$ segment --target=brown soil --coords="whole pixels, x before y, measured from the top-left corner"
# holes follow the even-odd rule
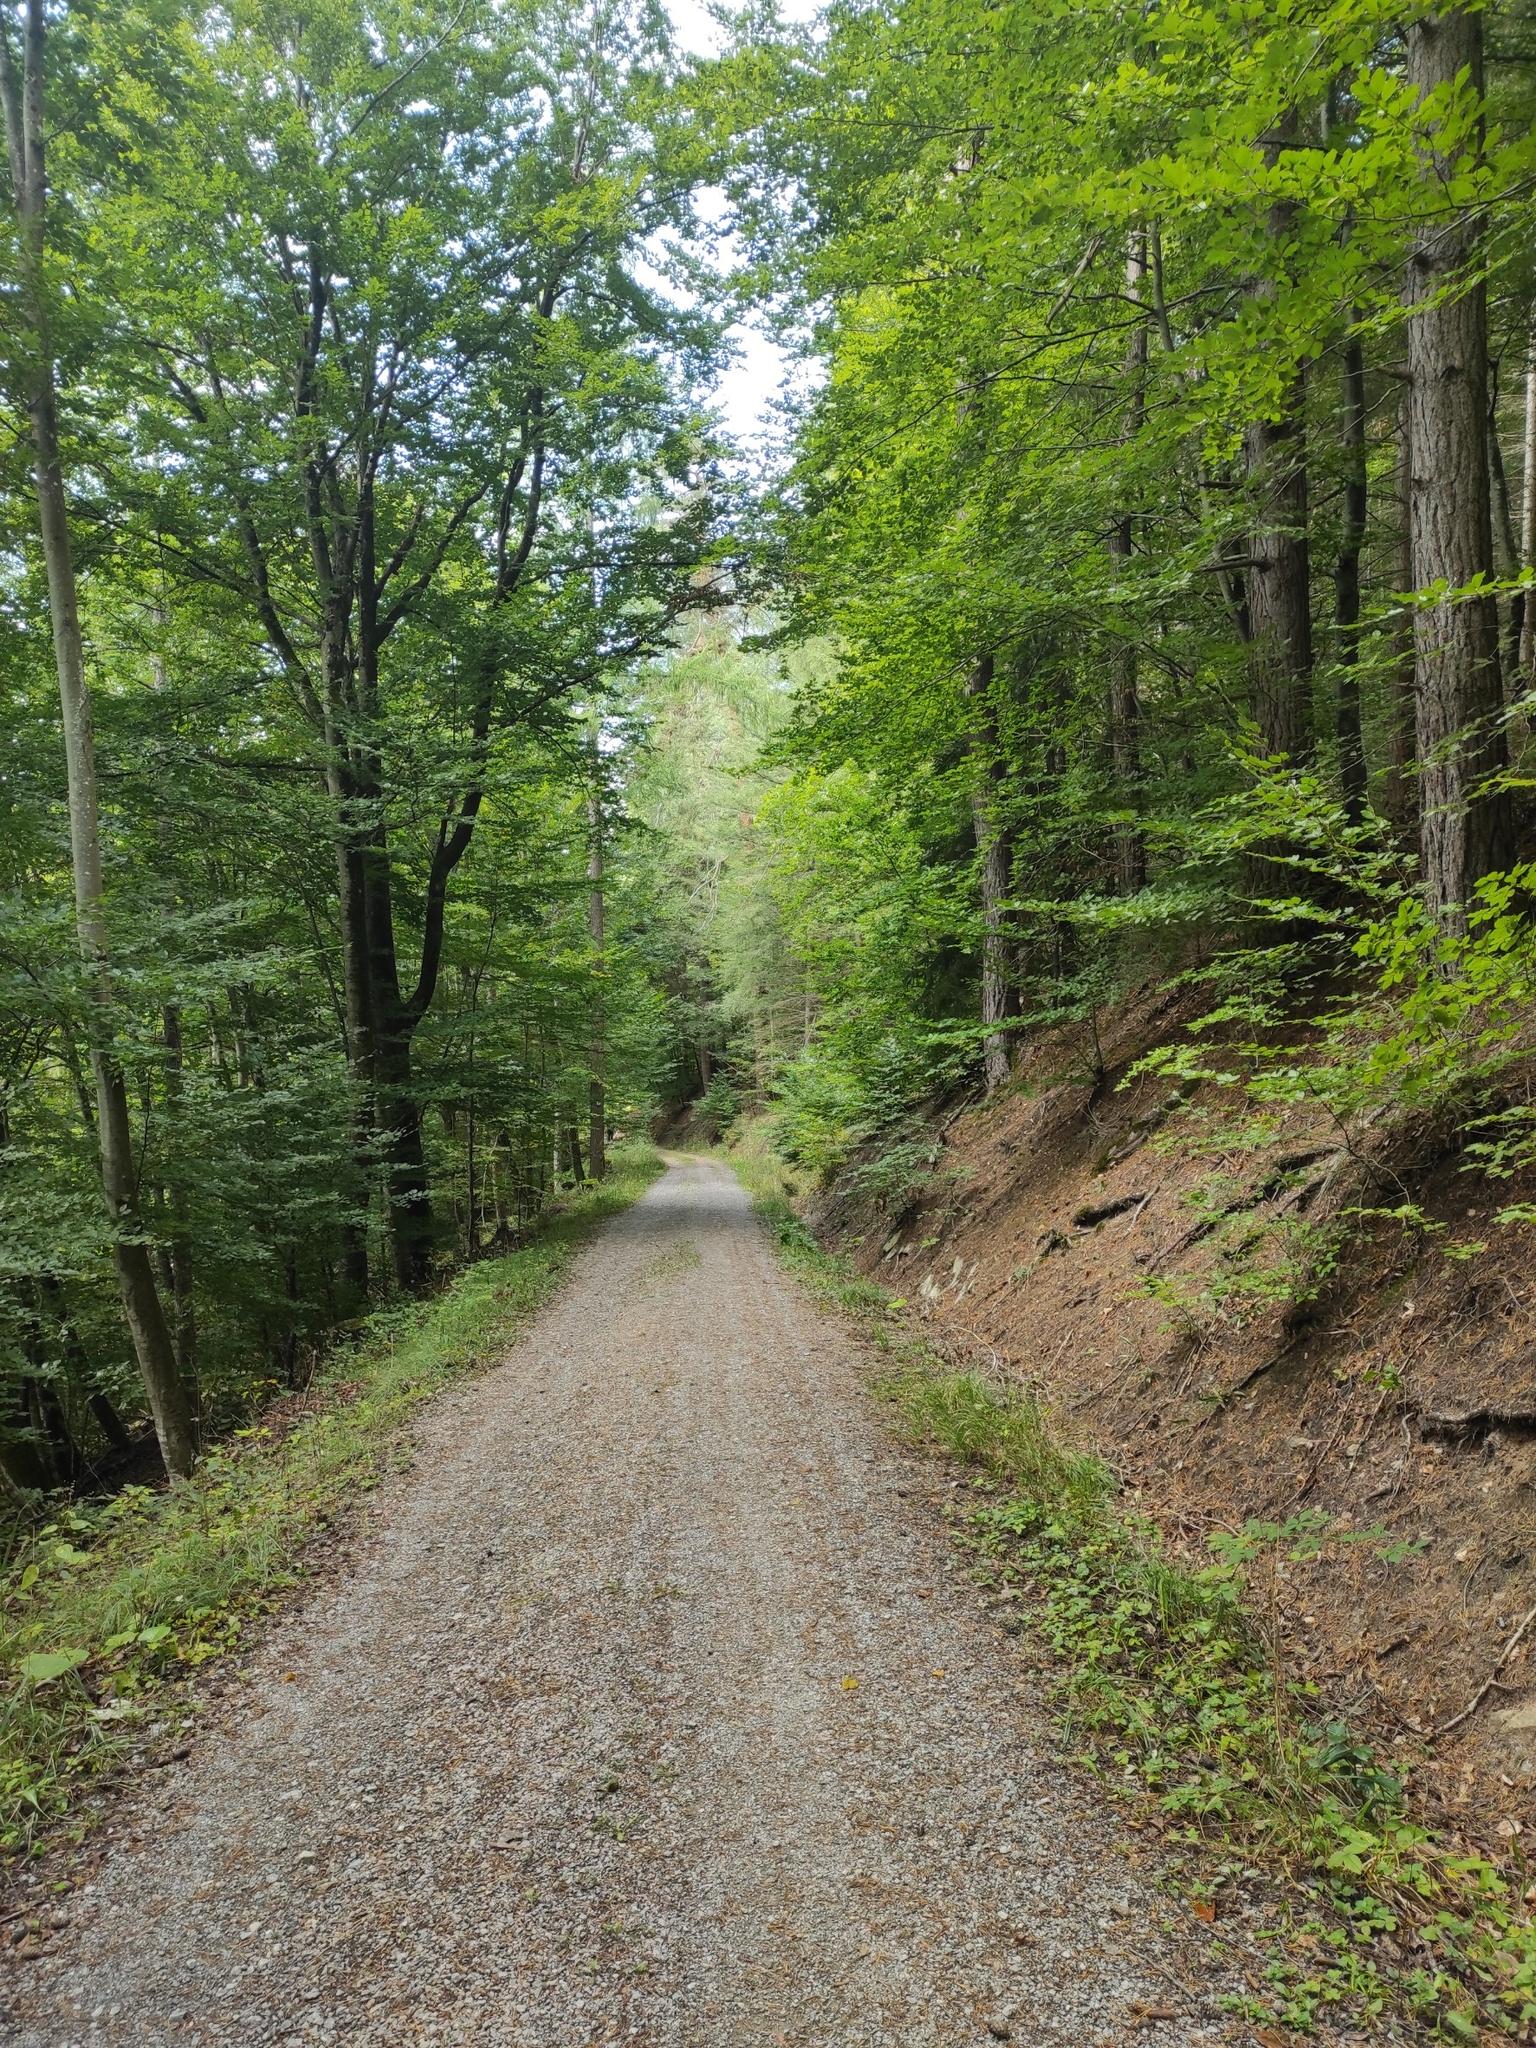
[[[1181,1024],[1165,994],[1130,1004],[1103,1045],[1109,1072],[1095,1084],[1063,1041],[1032,1047],[1011,1090],[984,1106],[936,1120],[925,1186],[891,1191],[868,1160],[828,1193],[812,1220],[929,1321],[936,1336],[1030,1383],[1185,1551],[1200,1552],[1211,1529],[1320,1509],[1339,1533],[1379,1528],[1424,1546],[1406,1562],[1385,1561],[1380,1540],[1331,1542],[1318,1563],[1282,1566],[1282,1582],[1264,1588],[1298,1672],[1320,1684],[1327,1708],[1364,1720],[1474,1836],[1504,1850],[1536,1821],[1536,1627],[1505,1657],[1511,1638],[1536,1604],[1536,1326],[1529,1227],[1495,1224],[1495,1211],[1536,1193],[1518,1181],[1481,1181],[1433,1129],[1341,1131],[1323,1112],[1293,1113],[1256,1148],[1238,1136],[1233,1103],[1210,1087],[1181,1098],[1163,1077],[1124,1080],[1131,1065]],[[1359,1203],[1389,1209],[1411,1199],[1440,1230],[1427,1233],[1390,1221],[1355,1222],[1335,1271],[1309,1305],[1294,1300],[1323,1228]],[[1466,1707],[1493,1672],[1496,1682],[1461,1726],[1425,1741]]]

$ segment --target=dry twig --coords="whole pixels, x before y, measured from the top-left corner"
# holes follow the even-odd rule
[[[1536,1621],[1536,1606],[1533,1606],[1525,1615],[1507,1642],[1480,1688],[1462,1711],[1437,1728],[1428,1732],[1427,1739],[1436,1740],[1451,1732],[1470,1718],[1496,1684],[1498,1673],[1521,1641],[1532,1623]]]

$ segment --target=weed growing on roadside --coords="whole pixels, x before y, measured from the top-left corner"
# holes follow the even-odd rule
[[[1286,1953],[1270,1967],[1271,2010],[1292,2026],[1310,2026],[1325,2006],[1346,2006],[1359,2017],[1403,2005],[1444,2039],[1475,2040],[1479,2024],[1514,2033],[1536,2016],[1536,1936],[1513,1885],[1486,1860],[1458,1853],[1405,1809],[1403,1784],[1343,1722],[1320,1720],[1316,1688],[1285,1676],[1263,1620],[1265,1586],[1275,1587],[1279,1563],[1313,1557],[1328,1543],[1369,1541],[1390,1561],[1406,1553],[1380,1530],[1340,1531],[1315,1512],[1217,1537],[1203,1567],[1170,1558],[1153,1524],[1122,1511],[1099,1461],[1063,1447],[1030,1397],[980,1380],[911,1366],[890,1387],[913,1433],[983,1470],[965,1539],[985,1557],[1000,1587],[1024,1592],[1035,1630],[1059,1661],[1067,1727],[1098,1767],[1153,1794],[1173,1842],[1193,1847],[1235,1843],[1249,1860],[1283,1867],[1316,1902],[1313,1963],[1303,1970]]]

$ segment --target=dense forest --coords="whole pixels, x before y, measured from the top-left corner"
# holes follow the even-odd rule
[[[1131,988],[1184,976],[1207,1027],[1153,1055],[1185,1083],[1219,1070],[1260,1113],[1305,1098],[1346,1124],[1405,1107],[1454,1113],[1485,1171],[1514,1174],[1534,1137],[1522,1079],[1535,951],[1527,764],[1536,664],[1536,373],[1531,30],[1519,10],[1448,9],[835,4],[809,25],[748,9],[706,57],[680,50],[662,8],[531,0],[519,7],[11,0],[0,19],[9,198],[3,217],[0,1036],[1,1469],[16,1499],[114,1470],[149,1417],[174,1475],[374,1302],[521,1237],[557,1189],[602,1176],[609,1139],[700,1101],[714,1131],[766,1104],[779,1147],[819,1173],[899,1135],[921,1102],[1008,1085],[1020,1047],[1063,1026],[1101,1069],[1100,1023]],[[745,318],[810,367],[767,454],[732,447],[715,398]]]
[[[42,2043],[213,2039],[929,2043],[1033,2038],[1079,2043],[1536,2039],[1536,1517],[1536,804],[1536,15],[1530,7],[1259,0],[0,0],[0,1877],[0,1961],[35,1965],[16,2006]]]

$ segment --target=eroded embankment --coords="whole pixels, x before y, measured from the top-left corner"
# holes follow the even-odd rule
[[[997,1365],[1041,1394],[1070,1436],[1106,1457],[1131,1501],[1151,1512],[1185,1554],[1198,1561],[1212,1532],[1306,1517],[1327,1532],[1316,1561],[1279,1560],[1272,1603],[1290,1667],[1376,1735],[1473,1837],[1505,1852],[1536,1819],[1536,1631],[1513,1640],[1536,1601],[1536,1298],[1529,1226],[1496,1224],[1495,1212],[1532,1194],[1518,1182],[1479,1182],[1445,1135],[1431,1128],[1344,1130],[1323,1111],[1291,1110],[1258,1143],[1215,1090],[1178,1091],[1155,1075],[1122,1082],[1133,1063],[1172,1028],[1166,997],[1124,1011],[1107,1045],[1108,1073],[1095,1082],[1075,1076],[1059,1045],[1032,1049],[1012,1091],[911,1135],[891,1168],[867,1155],[811,1207],[816,1229],[917,1310],[940,1343]],[[1413,1205],[1424,1224],[1358,1216]]]

